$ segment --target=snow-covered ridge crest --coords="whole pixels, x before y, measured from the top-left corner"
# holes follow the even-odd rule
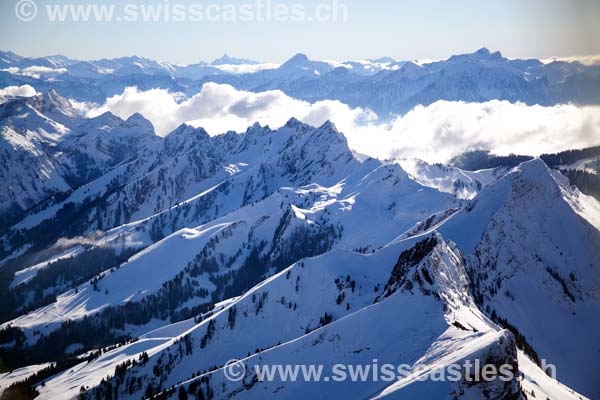
[[[588,345],[600,332],[600,326],[591,315],[600,312],[600,304],[598,300],[600,247],[600,231],[597,225],[598,201],[572,188],[560,173],[550,170],[541,159],[536,159],[523,163],[484,190],[466,207],[443,222],[437,229],[442,235],[457,243],[468,259],[469,272],[478,306],[507,326],[515,326],[527,341],[527,346],[535,350],[538,358],[551,360],[557,367],[559,378],[585,394],[595,393],[598,389],[584,371],[573,372],[582,359],[592,363],[598,362],[596,353],[587,351]],[[570,336],[578,339],[564,343],[562,329],[568,323]]]
[[[90,351],[126,334],[138,339],[53,375],[40,390],[42,398],[72,397],[88,385],[91,399],[116,389],[120,398],[149,397],[172,387],[197,394],[198,386],[218,399],[241,394],[261,399],[266,393],[291,398],[311,396],[415,396],[434,390],[438,398],[481,398],[488,392],[503,398],[520,395],[516,382],[488,386],[447,383],[433,386],[417,384],[417,365],[430,370],[461,360],[486,359],[518,365],[517,347],[524,349],[529,376],[544,373],[527,361],[544,357],[557,365],[560,379],[586,394],[595,394],[594,377],[578,369],[577,362],[598,363],[596,352],[589,351],[600,332],[594,318],[600,311],[597,293],[600,232],[594,222],[599,202],[570,186],[565,178],[536,159],[512,169],[472,173],[439,165],[357,158],[332,122],[315,127],[292,118],[278,130],[256,124],[243,132],[209,136],[204,129],[182,125],[165,138],[154,136],[152,125],[138,113],[124,121],[108,113],[90,120],[39,107],[70,130],[61,135],[49,130],[51,117],[26,104],[27,128],[19,133],[6,124],[0,149],[31,178],[40,170],[65,187],[33,185],[6,169],[0,169],[15,185],[21,183],[25,194],[44,199],[30,209],[23,194],[23,218],[10,223],[2,235],[3,251],[27,269],[11,289],[24,294],[16,312],[1,327],[22,330],[23,337],[18,357],[32,366],[66,353]],[[256,384],[252,375],[240,383],[225,382],[220,368],[231,358],[241,358],[250,366],[268,361],[279,365],[291,359],[328,364],[336,362],[365,363],[377,359],[414,366],[412,377],[398,386],[373,383],[332,387],[299,383]],[[19,150],[3,144],[18,140],[29,145]],[[563,345],[565,325],[575,340]],[[41,299],[35,294],[38,287],[50,300]],[[555,381],[543,379],[545,389]]]
[[[436,338],[448,346],[453,342],[465,344],[474,340],[472,350],[463,351],[463,357],[471,357],[470,351],[486,348],[485,354],[515,352],[514,344],[507,333],[495,334],[495,327],[468,305],[473,301],[445,302],[451,299],[434,293],[453,293],[446,280],[453,276],[453,271],[464,271],[464,263],[439,234],[412,240],[386,247],[373,255],[364,255],[346,251],[335,251],[315,258],[302,260],[256,286],[239,298],[234,299],[199,323],[187,322],[183,325],[170,328],[176,335],[166,342],[160,332],[144,337],[138,345],[117,349],[68,376],[60,376],[41,388],[43,397],[64,396],[59,391],[69,383],[74,389],[83,385],[98,386],[101,375],[91,371],[106,371],[103,366],[109,358],[117,358],[121,363],[124,355],[136,359],[143,350],[150,354],[149,365],[135,366],[127,371],[126,375],[134,374],[144,380],[141,390],[149,384],[155,387],[159,381],[163,387],[183,380],[186,387],[202,377],[195,378],[189,373],[216,365],[223,365],[230,357],[244,359],[248,367],[258,362],[281,363],[294,354],[296,360],[311,359],[327,364],[340,361],[339,355],[354,351],[354,363],[375,357],[383,361],[410,362],[421,360],[418,365],[434,365],[445,355],[438,352],[430,337]],[[419,255],[416,273],[423,275],[423,267],[433,272],[435,281],[430,287],[438,287],[440,292],[427,291],[417,287],[417,282],[430,283],[411,274],[415,290],[401,290],[375,301],[378,293],[372,287],[381,287],[393,274],[394,260],[403,252],[420,253],[420,244],[430,240],[436,243],[430,252]],[[211,387],[219,397],[238,391],[238,383],[222,381],[222,374],[210,372]],[[411,350],[393,334],[403,335],[415,328],[423,339],[413,342]],[[285,384],[267,384],[267,390],[295,393],[300,382]],[[357,390],[355,383],[349,382],[327,389],[329,394]],[[382,386],[363,383],[360,393],[379,392]],[[153,366],[170,359],[166,369],[158,376],[152,373]],[[468,300],[468,287],[460,283],[458,296]],[[192,344],[184,354],[177,352],[178,345],[183,341]],[[416,324],[392,324],[393,318],[421,322]],[[317,386],[306,383],[301,392],[316,390]],[[373,329],[357,330],[368,319]],[[244,342],[232,340],[241,332],[246,332]],[[383,347],[370,345],[377,335]],[[400,359],[388,358],[402,348]],[[281,327],[274,333],[271,325]],[[317,353],[312,353],[315,346],[321,350]],[[161,336],[159,343],[151,339]],[[444,390],[453,391],[452,384]],[[324,323],[323,315],[330,315]],[[252,385],[245,388],[254,392]],[[313,296],[318,290],[322,296]],[[96,390],[105,390],[104,384]],[[390,330],[389,334],[377,334]],[[224,343],[230,343],[225,351]]]
[[[397,261],[391,276],[378,300],[389,296],[399,289],[410,291],[419,290],[439,296],[451,308],[457,308],[461,306],[475,306],[469,291],[469,281],[466,270],[465,260],[457,246],[444,240],[440,234],[436,233],[428,236],[419,237],[420,241],[416,243],[414,247],[402,253]]]
[[[471,53],[455,55],[447,59],[428,62],[410,61],[397,61],[388,57],[369,61],[362,60],[337,62],[312,60],[304,54],[296,54],[282,64],[256,64],[250,60],[242,60],[227,56],[211,63],[201,62],[184,66],[158,62],[136,56],[90,61],[70,60],[60,56],[34,58],[19,57],[9,52],[0,52],[0,67],[6,76],[7,85],[18,87],[28,85],[40,93],[54,88],[64,96],[78,101],[102,104],[109,98],[124,91],[127,86],[137,86],[141,90],[162,89],[192,97],[204,83],[211,82],[230,85],[239,90],[258,92],[280,90],[293,98],[312,102],[330,99],[338,100],[354,108],[371,109],[381,116],[404,114],[418,105],[429,105],[441,100],[475,102],[503,100],[531,105],[584,104],[600,104],[596,89],[598,83],[597,64],[581,63],[574,59],[558,60],[548,63],[535,59],[509,59],[498,52],[483,48]],[[29,76],[27,68],[35,68],[35,77]]]

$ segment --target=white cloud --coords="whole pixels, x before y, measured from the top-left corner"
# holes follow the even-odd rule
[[[592,55],[575,56],[567,57],[552,57],[545,59],[540,60],[544,63],[550,63],[556,61],[574,62],[578,62],[584,65],[589,66],[596,65],[600,64],[600,54],[596,54]]]
[[[67,72],[67,68],[53,68],[42,66],[31,66],[26,68],[21,71],[21,72],[25,74],[40,73],[63,73]]]
[[[42,66],[30,66],[23,69],[16,67],[11,67],[3,69],[3,71],[6,71],[12,74],[14,74],[32,77],[39,80],[42,74],[59,74],[68,72],[66,68],[53,68]]]
[[[69,99],[69,101],[79,116],[85,117],[93,111],[91,110],[97,110],[98,105],[94,103],[86,102],[80,102],[73,99]]]
[[[37,94],[36,90],[31,86],[26,84],[21,86],[9,86],[4,88],[0,88],[0,102],[4,102],[7,98],[14,97],[29,97],[33,96]]]
[[[252,73],[264,70],[270,69],[274,69],[278,68],[281,64],[267,63],[262,64],[232,64],[210,65],[213,67],[225,72],[233,74],[241,74]]]
[[[292,98],[280,91],[271,91],[256,93],[237,90],[231,86],[207,83],[197,95],[183,101],[179,96],[161,89],[140,91],[136,88],[126,88],[122,94],[109,98],[104,105],[89,112],[90,117],[109,110],[123,119],[138,111],[151,121],[159,134],[164,136],[182,123],[203,127],[212,135],[232,130],[240,132],[256,122],[276,128],[282,126],[292,116],[317,127],[329,119],[346,135],[351,147],[357,151],[377,158],[400,157],[416,157],[432,162],[444,162],[467,150],[484,149],[499,154],[517,153],[534,155],[600,144],[600,106],[579,107],[574,105],[532,106],[504,101],[492,101],[477,103],[439,101],[428,106],[418,106],[406,114],[384,123],[372,111],[351,107],[338,101],[329,100],[310,103]]]
[[[387,126],[358,126],[349,139],[353,146],[369,154],[377,154],[384,157],[389,155],[418,157],[433,162],[444,162],[465,151],[480,149],[489,150],[496,154],[505,155],[512,153],[535,155],[600,144],[600,106],[580,107],[569,105],[558,105],[549,107],[537,106],[495,100],[482,103],[472,103],[439,101],[426,107],[418,106],[403,116],[395,119]]]
[[[196,126],[203,126],[210,134],[218,134],[230,130],[242,131],[255,122],[277,126],[281,126],[293,115],[305,115],[310,111],[311,105],[305,102],[293,99],[280,91],[270,91],[259,93],[254,93],[237,90],[231,86],[212,83],[206,83],[198,94],[189,99],[181,100],[178,94],[174,94],[162,89],[154,89],[146,91],[140,91],[134,87],[127,87],[122,94],[110,97],[102,107],[90,111],[89,115],[94,116],[109,111],[123,118],[127,118],[133,113],[138,112],[147,117],[154,125],[158,134],[163,136],[167,134],[183,122]]]
[[[17,74],[19,72],[19,68],[17,67],[9,67],[1,70],[7,72],[8,72],[12,74]]]

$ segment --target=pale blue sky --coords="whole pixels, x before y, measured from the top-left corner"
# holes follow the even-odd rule
[[[0,49],[11,50],[26,56],[61,54],[78,59],[91,59],[135,55],[176,63],[189,63],[216,58],[224,53],[264,61],[281,62],[297,52],[307,53],[311,58],[343,60],[391,56],[397,59],[444,58],[452,54],[472,51],[484,46],[512,57],[538,57],[583,55],[600,53],[600,0],[412,0],[386,0],[376,1],[354,0],[337,0],[347,5],[350,12],[349,21],[344,23],[286,22],[261,22],[239,23],[208,22],[62,23],[51,23],[41,14],[46,4],[64,4],[70,0],[37,0],[38,16],[33,22],[21,22],[15,16],[16,0],[2,0],[0,6]],[[251,3],[255,0],[134,0],[133,3],[160,4],[165,1],[185,3]],[[123,4],[117,0],[84,1],[86,2]],[[300,0],[311,10],[317,0]],[[281,0],[289,4],[294,0]]]

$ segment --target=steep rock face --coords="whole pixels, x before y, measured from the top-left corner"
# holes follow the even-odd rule
[[[419,360],[415,368],[418,372],[407,377],[391,385],[372,398],[377,399],[396,399],[433,397],[437,398],[470,399],[524,399],[518,378],[512,379],[495,379],[489,380],[481,379],[482,370],[477,370],[485,365],[492,365],[498,369],[517,371],[519,367],[515,340],[511,333],[507,331],[498,332],[490,332],[462,345],[470,349],[467,355],[462,357],[451,354],[438,354],[448,349],[447,344],[442,341],[434,343],[431,353]],[[472,371],[465,368],[462,378],[453,382],[449,382],[441,377],[450,376],[443,374],[450,369],[451,363],[462,365],[473,365]],[[427,375],[438,377],[430,380],[421,379]]]
[[[590,375],[582,371],[574,373],[580,363],[595,363],[599,361],[597,352],[590,352],[589,348],[600,333],[600,326],[592,315],[598,315],[600,308],[597,290],[600,285],[600,233],[597,225],[598,205],[594,200],[569,187],[561,175],[548,169],[541,160],[537,159],[522,164],[499,181],[483,191],[467,209],[450,218],[440,229],[443,234],[455,240],[468,255],[469,269],[477,302],[493,319],[513,329],[524,348],[535,358],[544,359],[557,366],[559,378],[584,394],[593,395],[600,390]],[[569,326],[569,340],[565,340],[564,327]]]
[[[413,366],[407,373],[409,381],[413,373],[460,361],[465,358],[493,363],[507,363],[516,367],[516,349],[511,334],[498,330],[473,307],[463,262],[459,251],[439,235],[432,236],[395,243],[369,256],[345,251],[334,251],[315,258],[300,261],[250,290],[241,297],[230,301],[200,322],[188,321],[141,337],[138,344],[115,350],[90,363],[74,374],[59,376],[41,388],[42,398],[69,395],[58,391],[66,384],[76,387],[87,385],[94,387],[89,394],[92,398],[105,392],[109,386],[124,398],[134,398],[164,390],[181,382],[185,390],[195,394],[199,386],[205,395],[211,391],[217,399],[235,395],[251,398],[277,393],[293,399],[308,393],[370,397],[383,390],[393,393],[400,389],[386,381],[353,382],[349,380],[328,385],[321,382],[257,381],[254,365],[284,364],[289,362],[322,364],[330,369],[335,363],[366,364],[378,359],[380,363],[408,364]],[[452,382],[434,388],[444,398],[472,398],[475,393],[498,399],[519,395],[517,381],[497,382],[488,384]],[[395,277],[394,260],[404,260],[408,253],[418,272],[428,269],[431,278],[422,282],[424,289],[403,289],[377,300],[384,283]],[[144,350],[150,358],[119,373],[119,377],[101,384],[98,379],[105,374],[107,359],[137,358]],[[221,367],[231,358],[244,359],[249,373],[241,383],[224,380]],[[449,358],[448,349],[463,347],[463,357]],[[177,332],[169,341],[152,339],[162,337],[170,330]],[[244,341],[234,340],[241,335]]]
[[[443,300],[449,309],[464,307],[476,308],[470,293],[469,280],[465,267],[465,260],[461,252],[455,245],[445,240],[438,234],[421,240],[413,247],[401,253],[389,279],[384,288],[384,292],[377,300],[390,296],[397,290],[411,291],[419,291],[426,295],[432,295]],[[469,325],[468,321],[462,321],[468,328],[475,329]],[[462,326],[460,322],[456,320],[452,322]]]
[[[431,286],[433,282],[428,268],[424,268],[420,270],[416,269],[409,275],[410,270],[416,266],[428,255],[429,255],[438,243],[437,237],[431,237],[417,243],[413,248],[407,250],[400,254],[399,258],[395,265],[390,278],[384,288],[383,298],[391,295],[398,289],[413,290],[413,282],[419,283],[419,289],[423,289],[423,279]]]

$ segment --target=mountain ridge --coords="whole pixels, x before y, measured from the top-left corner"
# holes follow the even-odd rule
[[[600,329],[594,318],[600,311],[596,290],[599,286],[600,202],[571,186],[566,178],[537,158],[510,168],[471,171],[414,160],[382,160],[360,157],[351,151],[345,136],[329,121],[315,128],[292,117],[278,130],[255,124],[242,133],[230,132],[211,137],[204,129],[182,124],[164,138],[156,136],[151,123],[138,113],[124,120],[109,113],[90,119],[79,116],[57,91],[10,101],[1,105],[0,177],[11,183],[0,204],[22,204],[6,208],[2,215],[0,283],[0,357],[10,368],[25,367],[30,380],[5,389],[3,382],[15,382],[9,371],[0,381],[7,393],[26,387],[45,398],[102,398],[117,393],[119,398],[172,397],[182,390],[191,395],[258,398],[280,392],[288,398],[323,395],[374,398],[421,397],[435,392],[436,398],[526,398],[532,391],[559,399],[599,393],[593,370],[581,371],[580,361],[595,366],[600,360],[592,350]],[[278,364],[293,361],[368,363],[375,359],[410,365],[409,375],[396,382],[345,382],[337,386],[298,382],[260,382],[251,374],[238,383],[224,380],[223,367],[230,358],[243,359],[249,367],[266,362]],[[525,380],[471,384],[463,382],[419,382],[419,376],[467,359],[507,364],[524,373]],[[562,386],[539,367],[541,358],[555,364]],[[301,56],[293,74],[317,76]],[[399,74],[423,73],[416,64]],[[500,58],[485,50],[477,57]],[[565,344],[565,331],[574,339]]]
[[[219,69],[220,65],[198,64],[179,66],[141,58],[123,58],[75,63],[67,62],[55,71],[23,72],[15,65],[24,60],[15,61],[8,57],[6,67],[0,74],[0,82],[5,86],[30,85],[40,92],[56,89],[62,96],[85,102],[102,103],[109,97],[121,93],[128,86],[136,86],[142,90],[157,88],[183,93],[189,97],[197,93],[204,83],[212,82],[232,85],[239,90],[258,92],[269,90],[281,90],[291,97],[312,102],[320,100],[335,99],[354,107],[369,108],[385,119],[391,114],[404,114],[418,104],[427,105],[439,100],[460,101],[483,101],[495,99],[528,104],[550,105],[567,103],[586,104],[600,104],[600,99],[594,90],[599,84],[598,65],[586,66],[577,62],[554,61],[546,64],[538,60],[513,60],[484,48],[472,53],[452,56],[445,60],[422,63],[408,61],[390,62],[359,61],[333,62],[311,60],[304,54],[296,54],[280,65],[265,65],[259,69],[259,64],[235,64],[252,68],[241,68],[235,73],[230,70]]]

